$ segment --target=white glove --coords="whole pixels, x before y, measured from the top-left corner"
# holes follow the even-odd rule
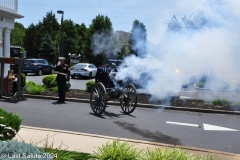
[[[57,66],[60,66],[60,62],[59,60]]]

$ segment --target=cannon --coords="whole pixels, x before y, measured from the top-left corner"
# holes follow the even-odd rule
[[[118,99],[120,103],[121,108],[124,114],[131,114],[135,109],[137,105],[137,101],[138,99],[137,95],[137,91],[135,87],[132,83],[130,83],[123,85],[120,81],[116,81],[115,77],[116,73],[117,72],[111,72],[109,78],[110,76],[111,83],[111,87],[107,88],[100,82],[98,82],[92,87],[90,95],[90,105],[95,115],[101,115],[105,110],[107,106],[107,102],[112,99]]]

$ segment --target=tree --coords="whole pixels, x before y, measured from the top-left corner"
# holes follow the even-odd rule
[[[87,35],[86,47],[85,58],[87,62],[93,63],[97,65],[101,64],[104,59],[106,59],[106,56],[103,54],[94,55],[93,52],[91,45],[92,45],[93,39],[94,34],[100,34],[104,32],[108,32],[110,34],[112,32],[113,32],[112,26],[112,22],[110,20],[107,16],[99,15],[97,15],[92,21],[91,25],[90,23],[89,31]]]
[[[11,32],[10,37],[10,44],[13,46],[18,46],[23,47],[23,39],[25,35],[25,29],[23,25],[23,24],[16,22],[14,24],[14,28]]]
[[[129,55],[128,52],[127,47],[128,46],[124,45],[120,48],[122,49],[117,53],[117,59],[123,59]]]
[[[69,61],[68,57],[69,57],[68,55],[69,53],[74,54],[72,53],[78,54],[78,47],[79,49],[78,42],[78,37],[77,28],[77,24],[76,24],[70,19],[68,20],[64,20],[63,23],[64,38],[62,39],[64,39],[64,43],[63,45],[64,51],[63,55],[66,59],[66,63],[70,62]],[[61,39],[61,33],[59,32],[60,34],[58,35],[60,38]],[[61,44],[62,45],[60,42],[60,48],[62,47]]]
[[[78,24],[76,25],[77,29],[76,27],[77,31],[77,38],[78,52],[81,56],[81,60],[84,62],[86,62],[85,57],[86,49],[87,43],[86,45],[87,40],[88,28],[84,25],[86,24],[81,23],[83,24],[79,25]]]
[[[51,36],[53,41],[55,41],[57,33],[59,30],[59,24],[55,15],[52,11],[48,12],[47,12],[45,17],[43,17],[42,23],[43,27],[43,31],[46,32],[48,32]]]
[[[23,45],[25,49],[27,52],[27,58],[38,58],[39,51],[39,47],[40,47],[42,41],[42,37],[44,37],[43,27],[42,22],[37,23],[39,24],[35,24],[37,25],[31,24],[26,30],[25,35],[23,39]]]
[[[168,23],[168,31],[182,32],[185,33],[194,31],[204,29],[202,28],[208,27],[210,28],[216,26],[217,24],[208,16],[204,13],[203,12],[199,12],[196,14],[191,14],[189,17],[185,16],[180,20],[179,21],[175,15],[174,15]]]
[[[45,36],[42,40],[42,41],[41,45],[39,49],[40,53],[39,57],[43,58],[47,60],[52,63],[54,63],[55,56],[54,52],[54,48],[53,46],[51,37],[47,31],[45,35]]]
[[[141,57],[145,55],[146,53],[146,47],[147,35],[147,31],[145,25],[141,22],[137,20],[136,19],[133,23],[132,29],[131,31],[129,45],[129,49],[131,52],[131,53]]]
[[[43,17],[42,21],[39,21],[39,23],[35,25],[36,24],[31,24],[25,31],[25,35],[23,39],[23,45],[25,49],[27,52],[27,57],[30,58],[38,58],[40,52],[39,49],[41,45],[42,41],[42,38],[45,37],[45,33],[48,32],[48,33],[51,37],[53,41],[52,43],[54,44],[54,51],[59,51],[57,50],[59,42],[60,41],[57,36],[58,34],[59,28],[59,24],[55,16],[52,11],[48,12],[47,12],[45,17]],[[56,54],[57,56],[57,53],[53,53]]]
[[[61,41],[61,37],[57,35],[61,35],[61,31],[59,30],[60,28],[59,24],[55,15],[52,11],[46,13],[45,17],[43,17],[42,21],[42,25],[43,29],[42,27],[43,33],[44,33],[48,32],[52,39],[52,42],[54,47],[55,57],[58,57],[59,53],[59,47],[60,47],[59,45]]]

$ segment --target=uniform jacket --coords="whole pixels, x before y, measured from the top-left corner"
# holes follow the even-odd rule
[[[98,67],[95,79],[95,82],[99,82],[103,83],[105,87],[107,87],[110,81],[109,77],[110,69],[107,67],[103,68],[105,67]]]
[[[59,73],[63,73],[67,75],[65,76],[66,75],[57,74],[56,81],[61,82],[65,82],[70,80],[70,69],[68,65],[66,64],[62,64],[64,65],[56,66],[54,70],[58,72]]]

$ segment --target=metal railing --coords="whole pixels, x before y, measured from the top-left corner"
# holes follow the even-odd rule
[[[5,10],[11,12],[18,13],[18,0],[0,0],[0,9]]]

